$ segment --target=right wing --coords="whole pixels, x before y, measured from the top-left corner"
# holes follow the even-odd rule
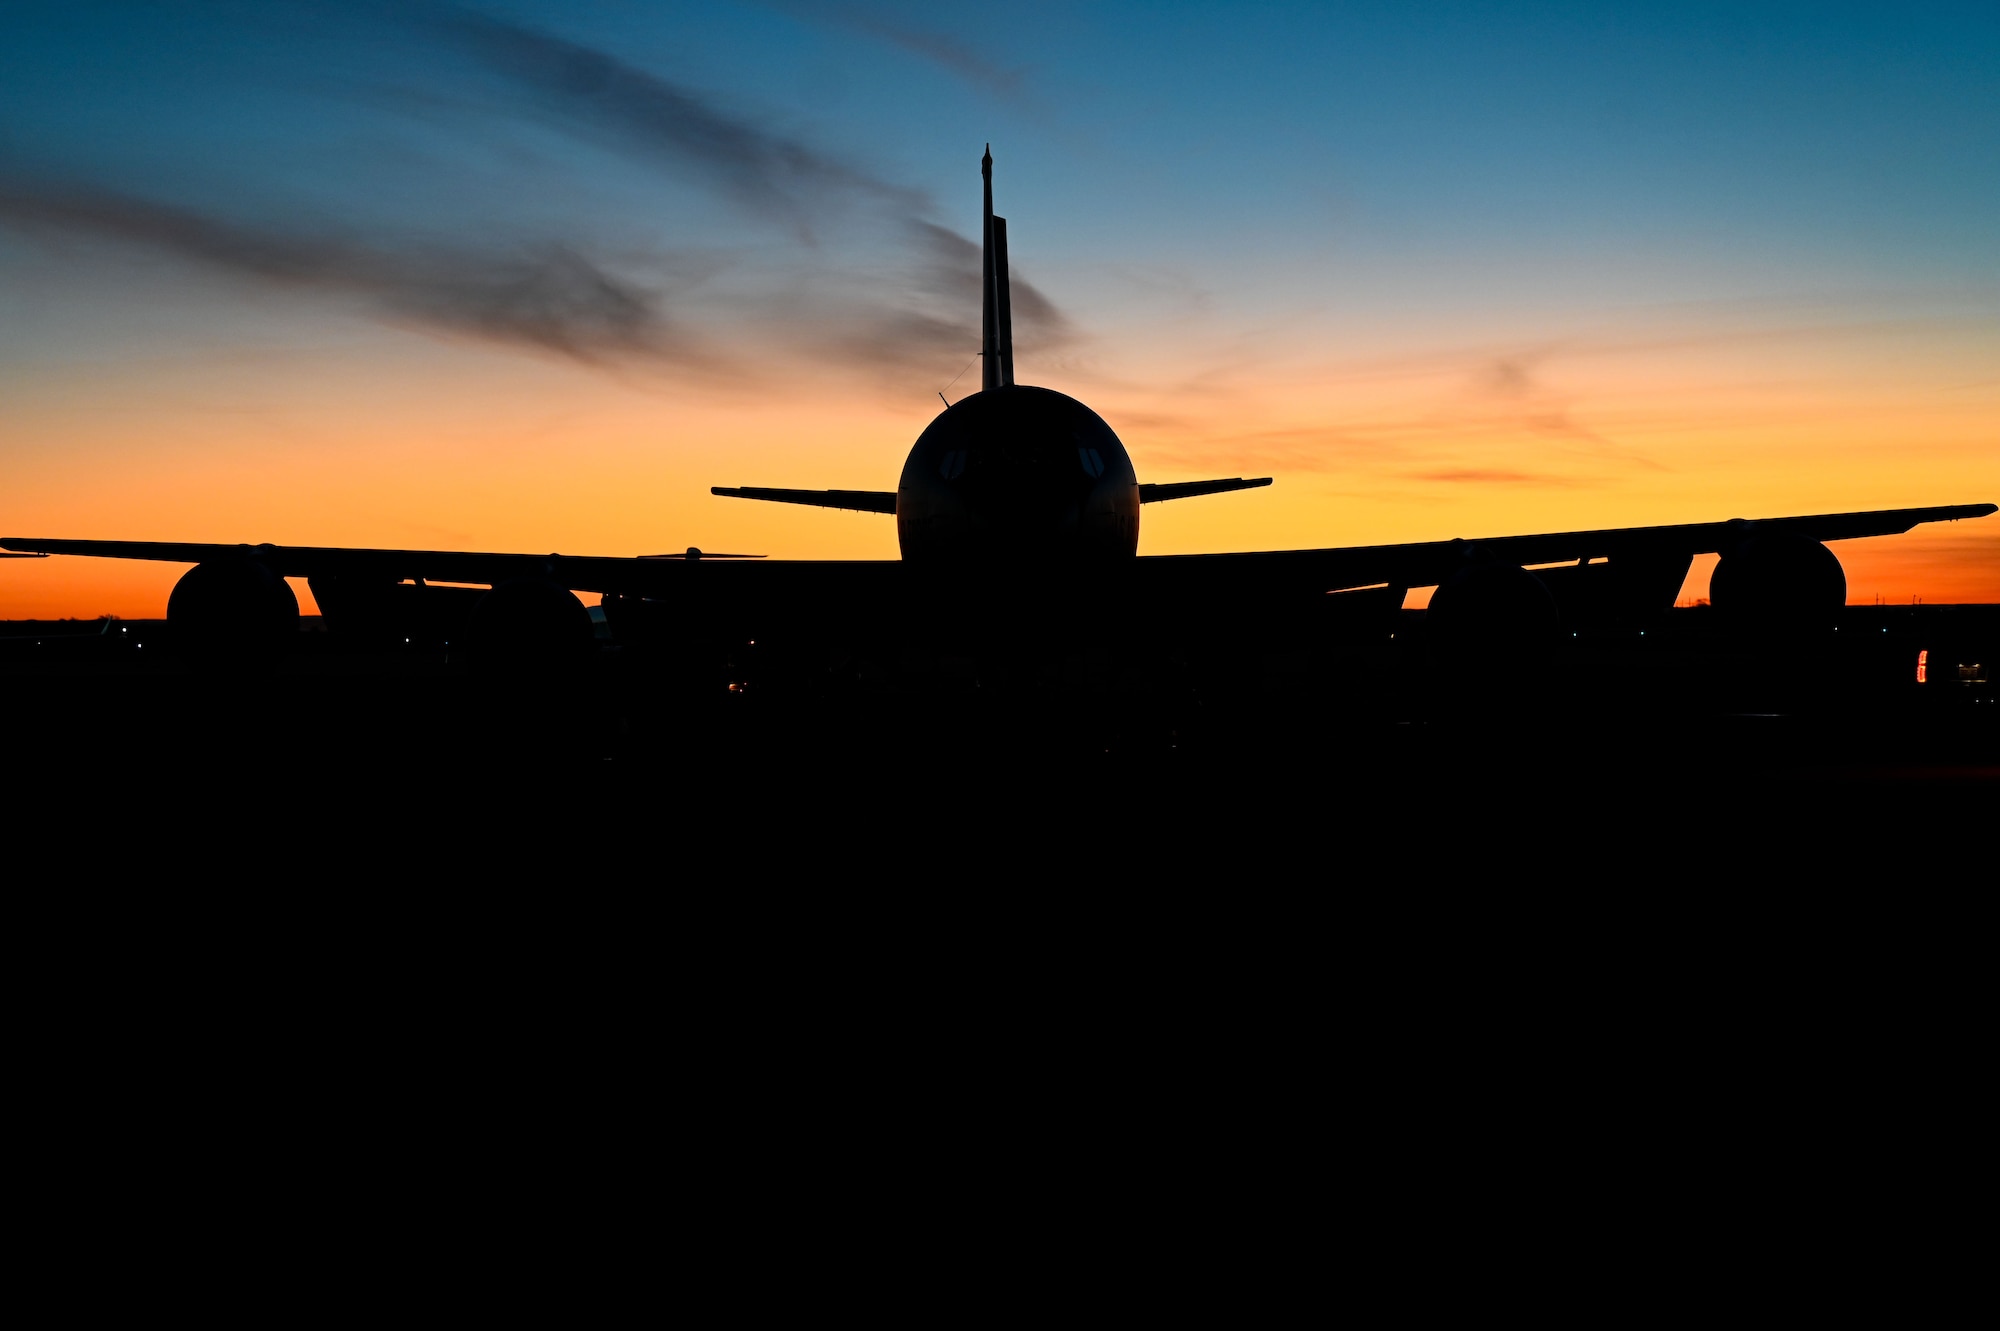
[[[721,496],[894,515],[896,508],[896,492],[837,490],[816,491],[751,487],[711,487],[711,494]]]
[[[1234,478],[1173,483],[1143,483],[1138,486],[1141,504],[1152,503],[1268,486],[1273,483],[1270,477],[1248,479]]]
[[[1222,593],[1306,594],[1387,585],[1409,588],[1441,584],[1472,557],[1525,566],[1602,558],[1613,561],[1691,560],[1694,555],[1720,552],[1752,533],[1780,533],[1819,542],[1904,533],[1921,523],[1979,518],[1997,511],[1988,503],[1689,524],[1360,547],[1140,557],[1135,563],[1145,585]]]

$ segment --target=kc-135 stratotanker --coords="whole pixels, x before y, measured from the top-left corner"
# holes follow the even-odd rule
[[[1903,533],[1920,523],[1987,517],[1997,506],[1985,503],[1361,547],[1140,557],[1137,553],[1143,505],[1264,486],[1270,478],[1143,484],[1113,428],[1076,398],[1015,382],[1006,220],[993,214],[990,149],[984,158],[982,390],[946,406],[914,442],[893,492],[715,487],[714,495],[894,515],[900,561],[774,561],[730,555],[614,557],[4,537],[0,545],[18,554],[99,556],[193,564],[170,595],[168,621],[190,637],[234,641],[278,637],[298,626],[298,602],[284,578],[306,577],[331,630],[378,634],[453,605],[460,639],[500,655],[556,651],[591,640],[595,627],[576,592],[599,592],[616,636],[708,642],[861,623],[913,636],[994,629],[1007,637],[1159,629],[1267,641],[1334,611],[1386,624],[1410,587],[1436,587],[1429,616],[1440,627],[1509,635],[1573,624],[1629,623],[1671,607],[1697,554],[1720,553],[1710,592],[1716,610],[1750,622],[1825,619],[1846,601],[1845,572],[1824,542]]]

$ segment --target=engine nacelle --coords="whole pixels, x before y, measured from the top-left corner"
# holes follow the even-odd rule
[[[1473,646],[1484,644],[1507,647],[1537,644],[1551,639],[1559,623],[1558,605],[1546,585],[1533,573],[1519,566],[1476,559],[1468,563],[1435,590],[1425,619],[1432,639],[1456,645]]]
[[[298,600],[287,582],[248,554],[241,557],[228,557],[199,564],[181,577],[170,595],[167,616],[178,638],[193,644],[232,647],[268,646],[286,642],[297,631],[299,616]]]
[[[1845,604],[1847,585],[1840,561],[1824,544],[1786,533],[1753,533],[1725,553],[1711,576],[1710,600],[1717,613],[1741,625],[1792,628],[1815,627],[1831,622]]]
[[[497,585],[483,595],[473,608],[465,637],[474,661],[490,665],[519,666],[555,666],[575,662],[587,656],[594,642],[594,627],[587,609],[571,591],[545,579],[522,579]]]

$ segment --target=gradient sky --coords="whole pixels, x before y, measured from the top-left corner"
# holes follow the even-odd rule
[[[1147,481],[1272,473],[1274,488],[1147,509],[1141,552],[1305,547],[2000,499],[2000,6],[1968,5],[1141,5],[192,3],[11,2],[0,8],[0,530],[25,535],[641,554],[695,545],[792,557],[894,557],[893,520],[711,498],[710,484],[887,489],[938,400],[976,387],[978,155],[990,140],[1016,268],[1019,377],[1082,397],[1118,430]],[[2000,601],[2000,518],[1840,546],[1853,600]],[[58,559],[0,562],[0,617],[161,613],[179,567]]]

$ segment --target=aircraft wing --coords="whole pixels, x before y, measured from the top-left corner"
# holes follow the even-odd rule
[[[1526,566],[1625,556],[1651,560],[1687,558],[1721,551],[1751,532],[1780,533],[1821,541],[1899,534],[1921,523],[1983,517],[1997,510],[1989,503],[1675,525],[1348,548],[1141,557],[1138,561],[1147,582],[1250,586],[1263,585],[1272,589],[1333,591],[1381,585],[1420,587],[1443,583],[1468,557]]]
[[[809,490],[781,489],[761,487],[711,487],[711,494],[719,496],[894,515],[896,508],[896,491]]]
[[[780,570],[754,580],[759,591],[824,584],[828,577],[854,582],[883,579],[877,570],[897,568],[895,561],[743,561],[735,558],[627,557],[293,546],[84,540],[4,537],[0,546],[12,551],[194,564],[236,557],[251,557],[281,576],[355,578],[392,582],[421,579],[431,582],[491,585],[520,578],[547,578],[575,591],[667,597],[696,584],[726,597],[733,589],[749,589],[743,573],[753,567]]]
[[[1344,548],[1141,557],[1135,562],[1141,586],[1199,585],[1260,588],[1269,592],[1331,591],[1384,584],[1411,587],[1441,583],[1469,556],[1527,566],[1622,556],[1675,559],[1719,551],[1750,532],[1779,532],[1821,542],[1902,533],[1921,523],[1982,517],[1997,511],[1991,503],[1692,524]],[[704,597],[757,596],[838,586],[859,593],[894,585],[900,561],[748,561],[288,546],[82,540],[5,537],[0,546],[18,553],[92,556],[191,564],[246,555],[286,577],[349,577],[490,585],[518,578],[546,578],[577,591],[663,597],[701,587]]]
[[[1171,483],[1143,483],[1138,486],[1141,504],[1216,494],[1272,485],[1272,477],[1248,479],[1237,478]]]

